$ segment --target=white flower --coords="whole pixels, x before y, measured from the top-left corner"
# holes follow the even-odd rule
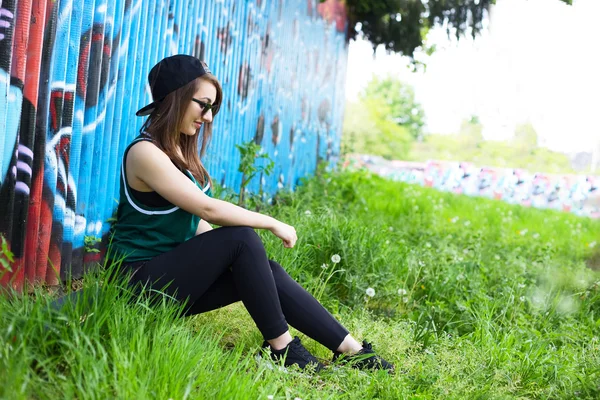
[[[407,291],[406,290],[401,288],[402,289],[398,289],[398,295],[403,296],[407,294]]]
[[[499,255],[495,255],[495,257],[493,257],[497,260],[500,260],[500,256]]]
[[[331,261],[335,264],[339,263],[341,261],[341,257],[337,254],[335,254],[331,257]]]
[[[431,248],[432,244],[431,246],[431,243],[427,242],[426,244],[425,242],[425,246],[428,248]]]
[[[408,297],[403,297],[403,300],[401,300],[405,303],[408,303],[409,299]]]
[[[267,398],[269,400],[273,400],[274,398],[274,396],[272,395],[268,395]]]
[[[388,229],[389,231],[393,231],[394,229],[391,225]]]
[[[519,298],[521,302],[524,302],[525,301],[525,297],[523,296],[522,296]]]
[[[324,263],[321,265],[322,270],[323,269],[327,269],[328,265]]]
[[[418,265],[422,267],[425,266],[425,262],[424,262],[420,260],[418,261]]]
[[[306,216],[309,216],[313,213],[309,210],[306,210],[305,213]]]
[[[372,297],[376,296],[375,295],[375,290],[372,288],[370,287],[366,289],[366,292],[367,296]]]

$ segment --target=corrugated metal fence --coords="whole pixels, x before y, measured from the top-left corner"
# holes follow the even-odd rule
[[[214,180],[233,189],[239,187],[241,177],[237,170],[240,155],[234,145],[254,138],[277,164],[273,176],[256,179],[249,189],[256,191],[260,185],[269,194],[284,186],[293,188],[298,178],[314,173],[318,159],[335,159],[339,152],[347,55],[344,6],[337,0],[319,4],[318,0],[210,0],[2,0],[0,4],[0,231],[17,258],[12,273],[4,274],[1,282],[22,290],[24,282],[56,284],[70,272],[77,278],[102,255],[92,251],[95,239],[105,236],[118,199],[118,169],[124,148],[138,132],[144,119],[134,117],[134,111],[152,100],[145,81],[150,67],[165,56],[180,53],[192,54],[206,61],[224,87],[224,103],[214,124],[213,139],[205,161]]]

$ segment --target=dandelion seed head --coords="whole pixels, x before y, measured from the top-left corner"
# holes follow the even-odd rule
[[[311,214],[313,213],[309,210],[307,210],[303,213],[307,216],[313,215]]]
[[[331,260],[334,264],[336,264],[340,262],[341,261],[341,257],[337,254],[333,254],[335,255],[332,255]]]
[[[402,289],[398,289],[398,295],[403,296],[407,294],[407,291],[405,289],[401,288]]]
[[[372,288],[370,287],[366,289],[366,295],[370,297],[374,297],[375,295],[375,290]]]

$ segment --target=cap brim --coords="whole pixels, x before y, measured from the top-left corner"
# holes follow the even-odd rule
[[[147,105],[136,112],[136,116],[145,116],[151,114],[154,110],[156,107],[157,103],[156,101]]]

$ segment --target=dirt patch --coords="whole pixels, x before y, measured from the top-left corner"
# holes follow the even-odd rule
[[[593,270],[598,271],[600,271],[600,251],[596,251],[595,253],[586,260],[586,265]]]

